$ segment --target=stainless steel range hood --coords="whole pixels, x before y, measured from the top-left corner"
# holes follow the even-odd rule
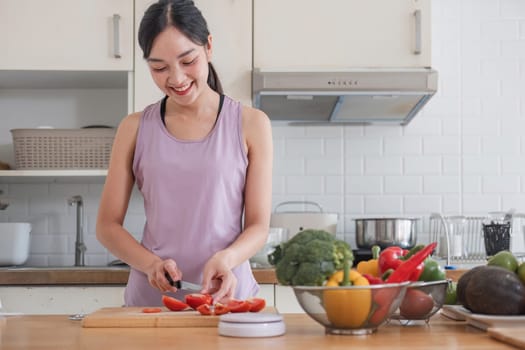
[[[405,125],[409,122],[435,93],[437,89],[437,72],[429,68],[416,69],[358,69],[334,71],[294,71],[254,69],[252,78],[254,106],[264,111],[272,121],[280,121],[294,124],[327,123],[352,123],[357,124],[390,123]]]

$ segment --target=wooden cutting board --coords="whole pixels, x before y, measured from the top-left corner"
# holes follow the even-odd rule
[[[512,345],[517,347],[521,349],[525,349],[525,327],[516,327],[512,328],[488,328],[487,333],[492,337],[498,340]]]
[[[103,308],[85,316],[82,321],[82,326],[88,328],[133,328],[142,327],[146,328],[151,327],[217,327],[219,320],[219,316],[204,316],[194,310],[173,312],[164,307],[160,313],[142,313],[143,307],[110,307]],[[274,308],[269,307],[260,312],[276,312]]]

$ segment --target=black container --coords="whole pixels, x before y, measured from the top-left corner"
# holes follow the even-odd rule
[[[510,250],[511,223],[502,224],[494,223],[490,224],[483,224],[483,231],[485,248],[487,256],[492,256],[501,251],[506,250]]]

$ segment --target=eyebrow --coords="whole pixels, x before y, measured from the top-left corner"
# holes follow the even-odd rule
[[[192,48],[184,52],[177,56],[177,59],[179,59],[183,57],[188,55],[196,49]],[[151,62],[164,62],[164,60],[157,58],[152,58],[150,57],[146,59],[146,61]]]

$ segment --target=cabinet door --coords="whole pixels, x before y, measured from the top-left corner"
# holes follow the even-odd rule
[[[0,44],[2,51],[0,58],[0,70],[112,70],[133,71],[133,0],[25,0],[0,0]]]
[[[254,66],[262,68],[292,68],[296,69],[317,68],[396,67],[430,67],[430,0],[329,0],[324,2],[316,0],[254,0]]]
[[[196,6],[200,9],[208,23],[208,27],[213,38],[213,46],[212,61],[221,81],[225,94],[247,105],[251,105],[252,34],[252,18],[251,14],[252,8],[251,1],[241,0],[195,0]],[[135,87],[134,109],[139,111],[149,104],[157,101],[162,95],[151,78],[148,67],[143,58],[141,49],[136,42],[135,55],[136,62],[134,83]],[[153,2],[149,0],[136,0],[135,12],[136,10],[136,30],[138,30],[139,24],[145,10]]]
[[[134,102],[133,111],[141,111],[148,105],[157,101],[162,97],[162,93],[154,83],[147,65],[143,57],[143,53],[138,43],[138,30],[142,17],[147,8],[155,1],[151,0],[135,0],[135,30],[134,53],[135,58],[134,81]]]

